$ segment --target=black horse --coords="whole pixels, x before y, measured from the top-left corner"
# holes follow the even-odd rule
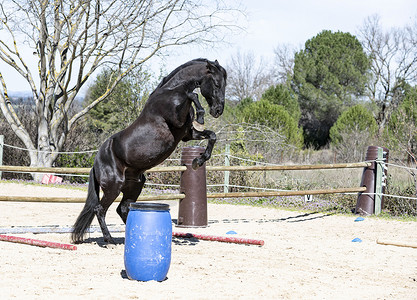
[[[126,223],[130,203],[135,202],[140,194],[146,180],[143,172],[161,163],[173,152],[180,141],[208,139],[208,143],[204,153],[193,161],[193,168],[197,168],[210,158],[216,139],[215,133],[208,130],[199,131],[193,128],[194,110],[190,104],[198,102],[197,95],[193,91],[198,87],[205,98],[210,108],[210,114],[217,118],[223,113],[226,81],[227,75],[225,69],[216,62],[205,60],[204,67],[204,72],[198,71],[198,77],[193,71],[186,81],[187,73],[181,75],[182,80],[172,84],[173,88],[167,87],[163,83],[151,94],[138,118],[127,128],[115,134],[105,141],[97,153],[93,167],[90,172],[87,200],[73,227],[72,238],[73,242],[78,243],[82,242],[86,231],[96,214],[102,231],[105,242],[114,243],[105,222],[106,211],[122,191],[123,196],[117,210],[124,223]],[[177,73],[195,63],[190,62],[176,69],[173,73]],[[169,75],[164,79],[167,84],[173,77]],[[103,192],[103,198],[99,199],[100,186]]]

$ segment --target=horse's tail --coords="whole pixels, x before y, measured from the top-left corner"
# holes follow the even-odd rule
[[[88,193],[87,197],[86,202],[83,209],[77,219],[73,227],[71,238],[74,243],[79,243],[83,241],[84,235],[88,228],[91,224],[94,218],[96,206],[99,204],[99,192],[98,183],[95,177],[94,170],[94,166],[90,172],[89,178]]]

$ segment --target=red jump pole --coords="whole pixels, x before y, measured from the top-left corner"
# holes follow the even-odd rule
[[[173,231],[172,236],[178,237],[189,238],[194,238],[204,240],[223,242],[231,243],[244,244],[260,245],[260,246],[264,245],[264,241],[262,240],[258,240],[242,238],[228,237],[216,236],[210,235],[206,235],[187,233],[178,232],[174,232]]]
[[[5,241],[17,243],[27,244],[41,247],[58,248],[68,250],[76,250],[77,248],[76,246],[68,244],[64,244],[58,243],[39,240],[26,238],[18,237],[14,236],[0,235],[0,241]]]

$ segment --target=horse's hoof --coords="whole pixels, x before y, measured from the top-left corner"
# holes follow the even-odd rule
[[[110,243],[109,243],[105,245],[105,248],[110,249],[115,249],[116,248],[116,244]]]
[[[198,158],[195,158],[192,163],[192,167],[195,171],[196,170],[200,167],[199,161],[198,163]]]
[[[193,128],[197,131],[201,132],[204,131],[205,127],[204,124],[201,124],[194,120],[192,124]]]

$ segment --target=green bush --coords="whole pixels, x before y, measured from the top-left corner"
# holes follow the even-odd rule
[[[378,130],[377,124],[373,116],[366,108],[361,105],[356,105],[344,111],[335,123],[330,130],[331,145],[335,151],[339,161],[348,162],[355,162],[364,160],[364,155],[368,146],[372,144]]]
[[[359,104],[352,107],[343,112],[334,125],[330,128],[330,136],[332,144],[336,145],[344,142],[342,135],[344,133],[350,133],[367,131],[371,136],[376,134],[378,129],[377,123],[372,115],[366,108]]]
[[[283,137],[285,143],[293,145],[297,147],[302,147],[303,143],[303,139],[302,130],[298,127],[298,123],[288,112],[282,105],[274,104],[267,100],[263,99],[249,104],[243,109],[242,114],[245,122],[251,123],[255,123],[268,126],[278,131]]]
[[[301,116],[300,106],[298,102],[297,95],[291,90],[283,84],[279,84],[275,86],[272,86],[265,91],[262,96],[262,99],[268,100],[270,102],[274,104],[281,105],[285,108],[292,117],[298,122]]]
[[[384,137],[389,143],[390,150],[395,151],[399,151],[402,153],[408,152],[408,155],[416,157],[417,155],[416,149],[417,145],[417,88],[412,88],[406,92],[406,96],[397,109],[392,115],[384,133]]]

